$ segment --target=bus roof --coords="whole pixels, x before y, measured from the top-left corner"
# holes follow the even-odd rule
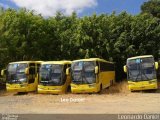
[[[73,62],[69,61],[65,61],[67,60],[63,61],[46,61],[41,63],[42,65],[45,64],[71,64]]]
[[[109,63],[114,64],[114,62],[110,62],[103,59],[97,58],[89,58],[87,59],[82,59],[71,61],[73,62],[86,61],[98,61],[105,62]]]
[[[9,64],[22,63],[42,63],[44,61],[19,61],[15,62],[10,62]]]
[[[142,58],[153,57],[153,55],[144,55],[142,56],[137,56],[126,59],[128,60],[137,59],[138,58]]]

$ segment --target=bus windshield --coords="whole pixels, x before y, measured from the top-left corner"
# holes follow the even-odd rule
[[[127,61],[128,73],[128,80],[135,81],[144,81],[151,80],[156,78],[156,73],[154,65],[154,58],[149,58],[150,57],[146,58],[142,58],[132,59]]]
[[[79,62],[74,62],[71,67],[72,77],[72,82],[76,84],[91,84],[96,82],[96,76],[94,71],[96,64],[96,62],[92,61],[77,61]]]
[[[64,79],[62,79],[64,75],[63,70],[63,65],[55,64],[43,64],[45,65],[41,65],[40,70],[40,83],[42,84],[51,85],[55,86],[53,85],[62,85],[63,81],[62,80]]]
[[[10,83],[22,83],[27,82],[27,77],[25,73],[25,69],[29,66],[28,65],[27,63],[16,63],[14,64],[9,64],[7,70],[7,82]]]

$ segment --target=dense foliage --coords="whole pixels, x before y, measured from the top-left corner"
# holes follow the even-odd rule
[[[33,11],[28,11],[25,9],[21,9],[17,11],[12,9],[5,10],[1,8],[0,13],[0,69],[4,68],[8,63],[12,61],[29,60],[65,60],[63,59],[72,60],[82,58],[95,57],[99,57],[108,60],[116,62],[116,67],[118,79],[122,78],[124,74],[122,68],[127,58],[133,56],[148,54],[154,55],[155,59],[160,58],[160,19],[148,13],[145,13],[137,15],[131,15],[125,12],[118,14],[113,13],[109,15],[105,14],[98,15],[94,14],[92,16],[78,17],[75,12],[70,16],[65,16],[59,12],[55,17],[44,18],[40,15],[33,14]]]
[[[160,18],[160,0],[152,0],[145,2],[141,7],[142,13],[149,13],[153,15],[155,17],[156,17]]]

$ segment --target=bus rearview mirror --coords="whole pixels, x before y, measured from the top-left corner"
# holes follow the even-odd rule
[[[4,76],[6,73],[6,69],[2,69],[1,72],[1,76]]]
[[[158,67],[158,62],[155,62],[155,68],[157,71]]]
[[[98,74],[98,66],[96,66],[95,69],[95,74]]]
[[[25,74],[28,75],[29,73],[29,68],[26,68],[25,70]]]
[[[126,74],[127,70],[126,64],[124,67],[123,65],[123,69]]]
[[[66,71],[66,75],[69,75],[70,72],[70,68],[67,68]]]

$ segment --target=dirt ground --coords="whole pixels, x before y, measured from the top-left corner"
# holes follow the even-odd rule
[[[160,113],[160,90],[154,91],[146,91],[132,92],[132,93],[128,91],[126,82],[121,82],[123,83],[117,84],[108,89],[104,90],[102,94],[75,94],[67,93],[69,94],[60,95],[40,94],[30,93],[23,95],[18,95],[15,93],[8,93],[4,91],[0,91],[0,113],[26,114],[28,113],[37,114],[51,114],[49,113],[56,114],[114,114],[119,113],[117,114],[124,113]]]

